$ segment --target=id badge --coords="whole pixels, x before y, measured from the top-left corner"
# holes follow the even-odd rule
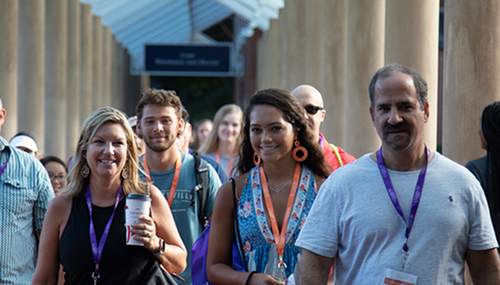
[[[407,273],[400,271],[393,270],[388,268],[385,268],[383,273],[383,277],[381,281],[380,285],[415,285],[417,281],[418,277],[418,276]]]

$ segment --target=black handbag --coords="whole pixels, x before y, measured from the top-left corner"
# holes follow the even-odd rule
[[[146,276],[142,285],[178,285],[178,284],[170,273],[167,272],[164,268],[160,266],[158,261],[155,261],[152,267]],[[182,279],[181,277],[176,276],[177,278]]]

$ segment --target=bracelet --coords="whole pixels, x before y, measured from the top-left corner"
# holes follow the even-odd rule
[[[245,284],[248,285],[250,284],[250,280],[253,274],[257,272],[256,271],[252,271],[248,276]]]
[[[166,244],[162,238],[159,238],[159,246],[160,246],[158,250],[154,252],[152,252],[153,255],[158,256],[163,254],[166,250]]]

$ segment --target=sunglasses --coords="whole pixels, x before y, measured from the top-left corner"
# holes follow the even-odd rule
[[[308,105],[304,107],[307,113],[313,115],[318,114],[316,113],[320,110],[324,110],[324,108],[312,105]]]

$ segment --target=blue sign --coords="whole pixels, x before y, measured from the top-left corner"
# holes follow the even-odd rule
[[[224,44],[220,45],[145,45],[145,69],[146,73],[153,75],[188,76],[233,76],[231,65],[231,54],[232,44]]]

